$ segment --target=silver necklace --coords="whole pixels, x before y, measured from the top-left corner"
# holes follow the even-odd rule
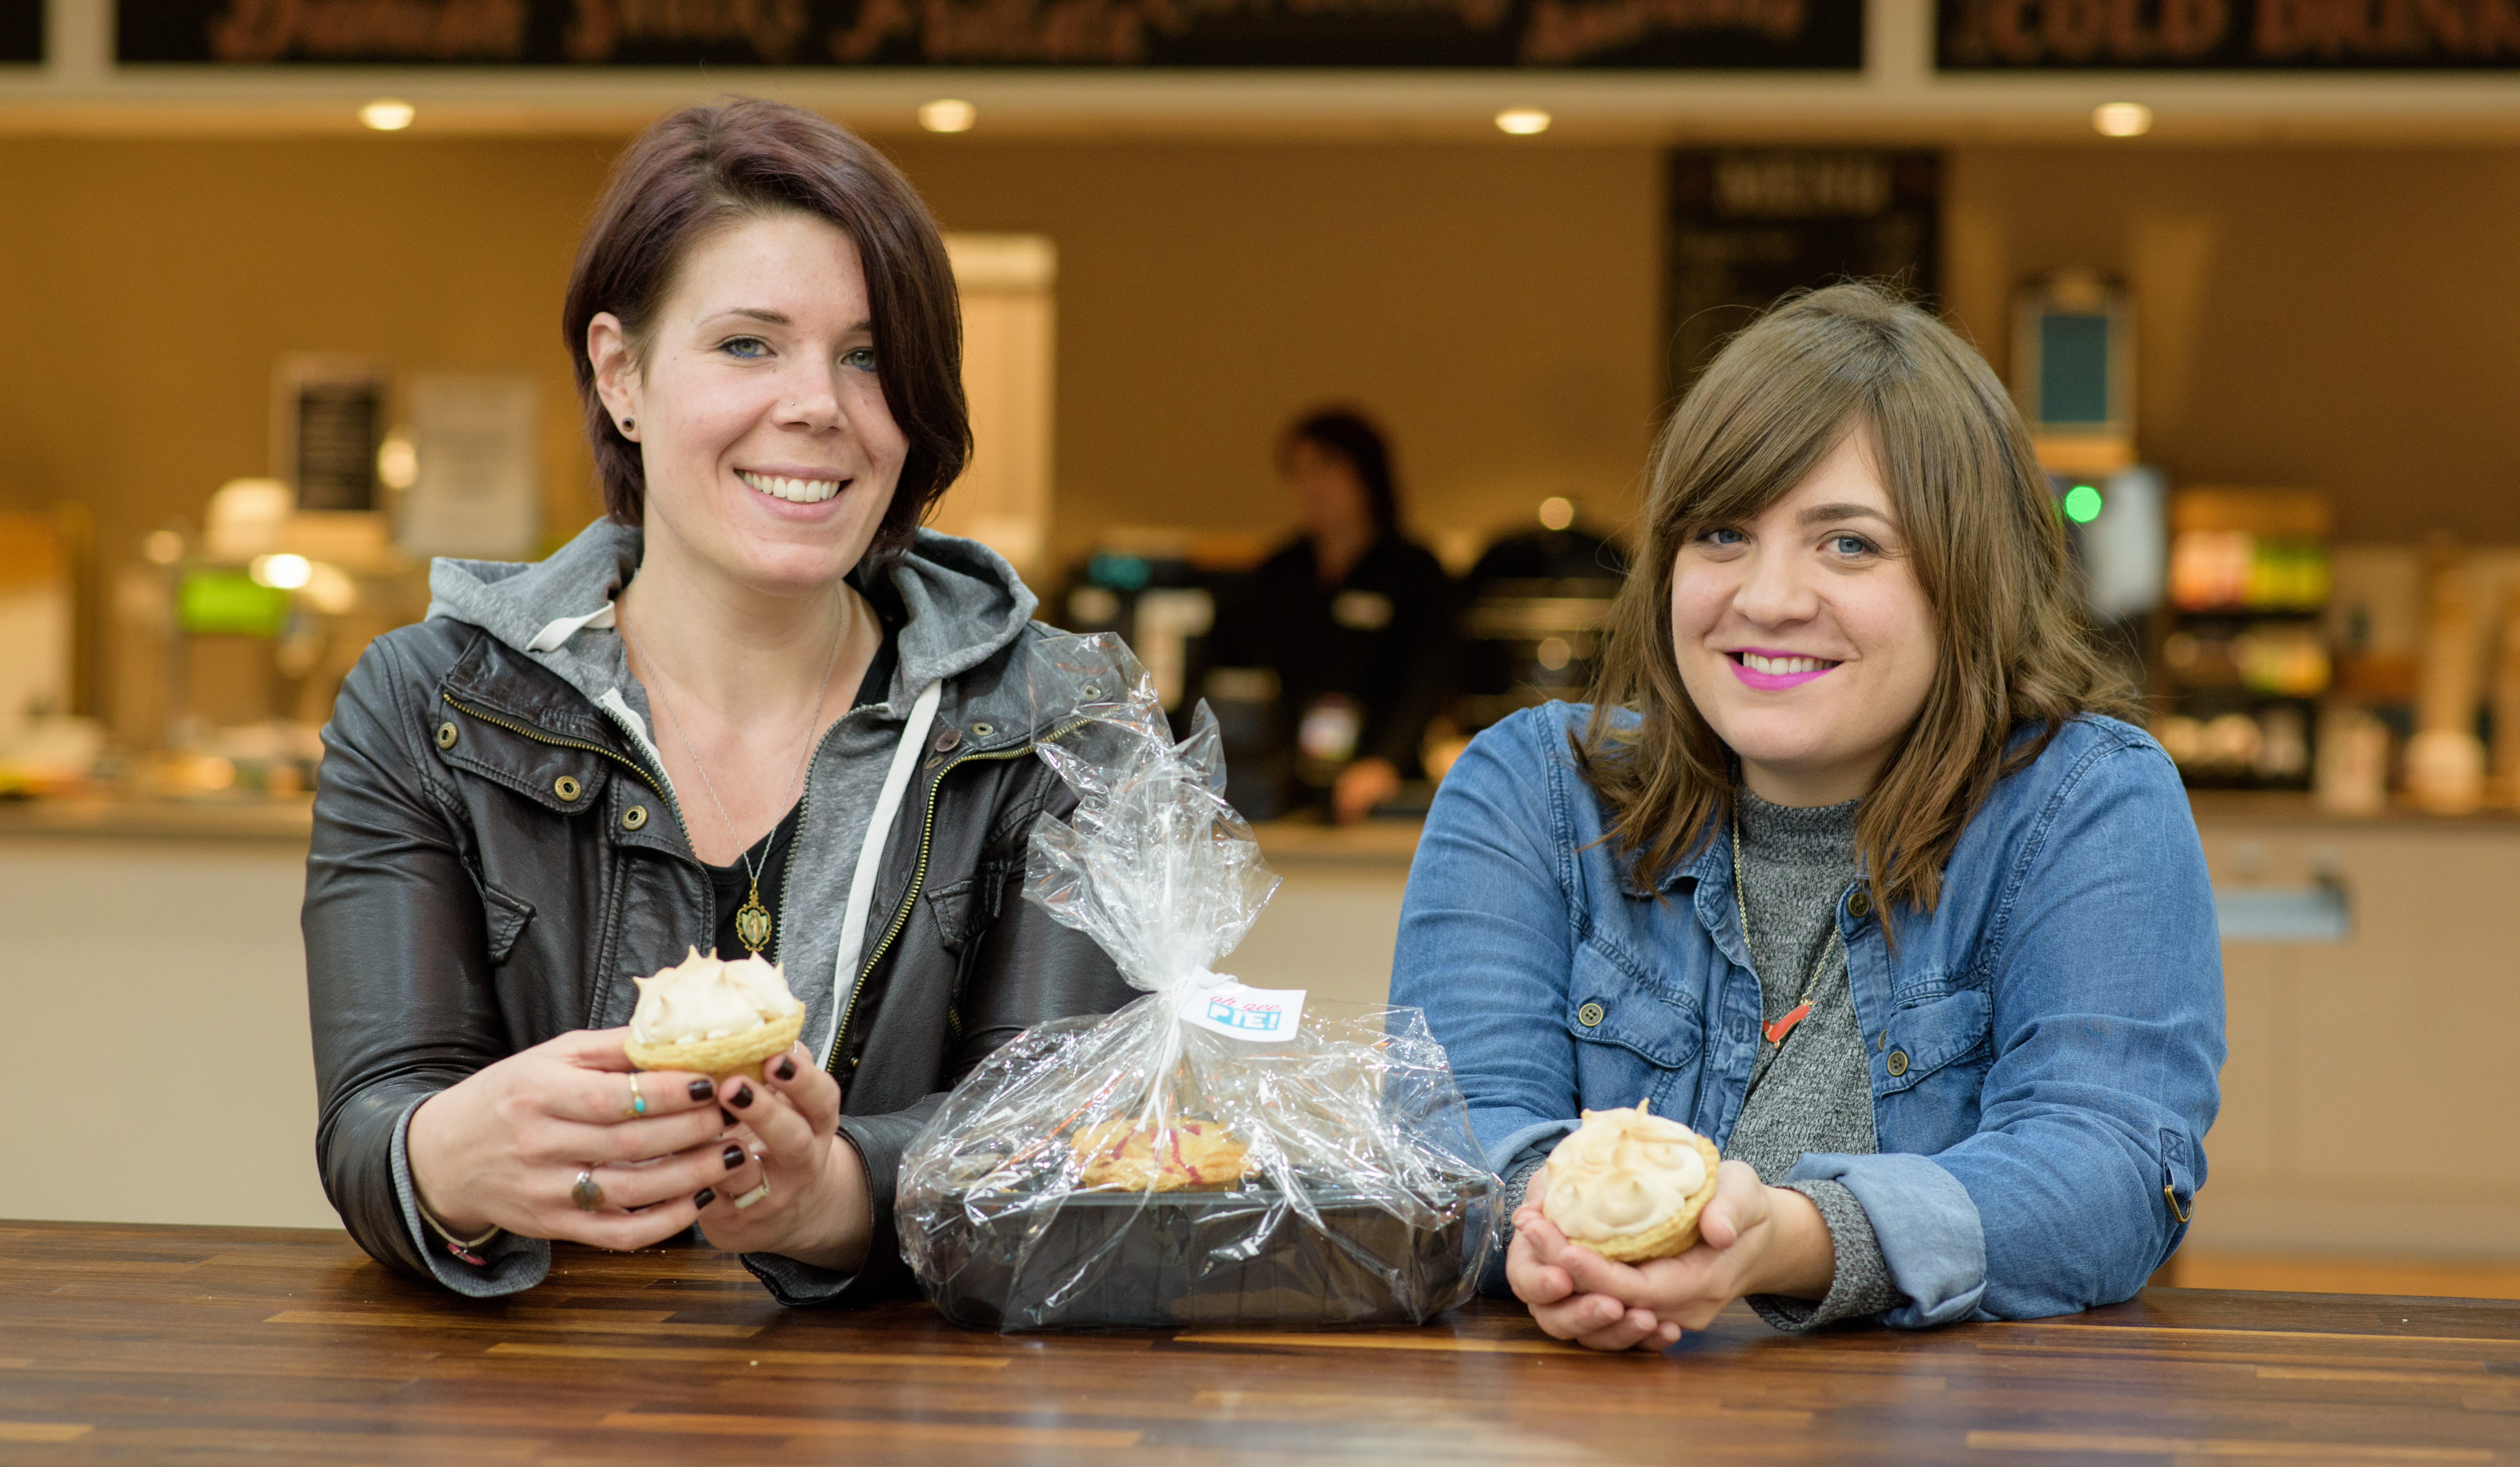
[[[751,955],[757,956],[767,945],[773,932],[773,916],[760,898],[759,881],[775,844],[777,829],[775,824],[756,866],[748,849],[738,852],[747,876],[749,894],[735,915],[736,935]],[[791,806],[799,791],[807,762],[847,621],[844,610],[837,622],[816,698],[810,710],[795,771],[791,780],[791,796],[782,807]],[[741,841],[727,811],[670,701],[661,668],[652,663],[657,698],[693,765],[698,771],[731,841]],[[626,626],[616,625],[627,648],[632,649]]]

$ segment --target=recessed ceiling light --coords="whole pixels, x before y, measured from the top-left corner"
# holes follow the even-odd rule
[[[928,131],[942,133],[958,133],[969,130],[976,122],[976,107],[969,102],[958,99],[939,99],[924,104],[918,109],[919,123]]]
[[[2154,114],[2149,107],[2139,103],[2122,102],[2100,105],[2092,112],[2092,124],[2100,134],[2111,137],[2132,137],[2143,135],[2151,129]]]
[[[1553,120],[1549,112],[1535,108],[1512,108],[1501,111],[1495,115],[1495,125],[1506,133],[1518,136],[1534,135],[1547,131]]]
[[[397,99],[386,98],[370,102],[359,110],[359,120],[369,128],[382,131],[396,131],[410,127],[416,115],[416,109],[410,103]]]

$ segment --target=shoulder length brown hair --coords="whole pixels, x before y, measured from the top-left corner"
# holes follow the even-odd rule
[[[1642,888],[1702,847],[1732,811],[1734,758],[1690,699],[1679,675],[1670,604],[1677,554],[1694,535],[1718,524],[1747,522],[1797,486],[1849,431],[1866,433],[1940,636],[1938,668],[1919,714],[1861,808],[1856,846],[1877,908],[1930,910],[1939,899],[1942,870],[1966,823],[2000,778],[2034,760],[2065,720],[2088,711],[2125,711],[2117,683],[2092,645],[2056,507],[2018,412],[1985,361],[1935,317],[1872,285],[1853,282],[1789,297],[1732,338],[1673,413],[1649,461],[1642,551],[1617,599],[1591,716],[1575,747],[1579,765],[1606,807],[1609,839]]]
[[[693,247],[719,230],[741,221],[785,212],[823,219],[853,241],[866,278],[878,376],[887,409],[907,439],[906,463],[870,553],[889,556],[908,545],[923,512],[962,472],[972,447],[961,374],[962,327],[956,284],[936,222],[904,175],[872,146],[813,111],[769,100],[738,99],[680,111],[654,123],[620,156],[584,237],[565,292],[562,325],[608,513],[626,525],[643,523],[645,481],[639,447],[624,436],[597,394],[586,335],[593,317],[608,310],[620,320],[633,351],[644,356],[661,307]]]

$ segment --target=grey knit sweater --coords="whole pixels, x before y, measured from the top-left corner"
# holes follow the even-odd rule
[[[1814,1008],[1777,1046],[1763,1045],[1742,1111],[1726,1142],[1725,1156],[1745,1161],[1772,1183],[1809,1152],[1868,1154],[1876,1150],[1868,1063],[1852,999],[1843,945],[1829,941],[1839,901],[1857,874],[1854,838],[1859,802],[1817,808],[1777,807],[1742,788],[1737,795],[1745,937],[1762,991],[1763,1022],[1775,1022],[1809,995]],[[1900,1300],[1870,1223],[1852,1192],[1838,1181],[1781,1182],[1811,1199],[1829,1228],[1835,1256],[1833,1282],[1822,1302],[1754,1295],[1749,1303],[1774,1326],[1794,1331],[1879,1313]]]

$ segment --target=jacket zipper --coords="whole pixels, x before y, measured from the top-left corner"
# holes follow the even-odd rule
[[[942,767],[930,782],[924,809],[919,850],[912,882],[880,941],[861,966],[834,1029],[831,1051],[826,1062],[826,1070],[836,1077],[854,1008],[865,982],[898,937],[922,892],[930,855],[937,800],[944,779],[964,763],[1017,758],[1030,754],[1040,743],[1056,741],[1092,721],[1081,717],[1020,746],[995,751],[966,753]]]
[[[666,798],[658,781],[647,768],[639,762],[598,744],[548,734],[458,700],[448,693],[441,692],[441,698],[447,704],[475,718],[536,742],[593,752],[630,769],[649,787],[662,798]]]

